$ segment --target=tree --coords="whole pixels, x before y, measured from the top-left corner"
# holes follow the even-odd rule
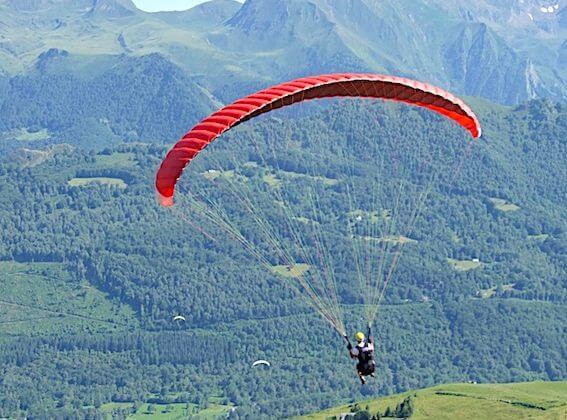
[[[368,411],[364,410],[363,410],[356,412],[352,418],[354,419],[352,420],[371,420],[372,416],[371,415]]]
[[[406,418],[410,417],[413,413],[414,410],[412,397],[408,395],[401,403],[397,405],[395,412],[395,416],[401,418]]]

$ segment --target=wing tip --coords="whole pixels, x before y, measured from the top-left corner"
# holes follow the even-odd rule
[[[469,131],[474,139],[480,139],[482,136],[482,128],[478,122],[476,122],[474,127],[472,127]]]
[[[159,204],[164,207],[172,207],[174,204],[174,200],[173,196],[169,196],[169,197],[163,195],[156,190],[156,198]]]

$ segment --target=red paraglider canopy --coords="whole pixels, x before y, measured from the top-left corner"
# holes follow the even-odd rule
[[[324,75],[302,78],[274,86],[241,99],[215,112],[195,126],[168,152],[156,175],[156,188],[159,201],[164,206],[172,206],[175,186],[184,169],[197,154],[224,132],[241,123],[264,113],[306,100],[335,97],[355,97],[391,100],[425,108],[446,116],[461,125],[475,138],[481,136],[481,128],[477,118],[470,108],[461,100],[450,93],[432,85],[405,78],[375,74],[360,74],[347,73]]]

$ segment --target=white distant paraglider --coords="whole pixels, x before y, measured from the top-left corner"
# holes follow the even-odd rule
[[[185,317],[181,316],[182,315],[178,315],[173,317],[173,321],[178,322],[182,321],[186,321]]]
[[[264,360],[256,360],[252,365],[252,367],[255,367],[259,365],[267,365],[265,366],[271,367],[271,365],[268,361]]]

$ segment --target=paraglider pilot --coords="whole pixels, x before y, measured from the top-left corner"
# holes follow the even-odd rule
[[[368,325],[368,332],[367,337],[361,332],[355,333],[355,338],[357,342],[356,346],[352,346],[346,334],[344,338],[347,343],[347,349],[348,347],[350,357],[358,360],[356,367],[358,376],[363,386],[366,382],[366,376],[370,376],[374,377],[375,366],[374,353],[374,340],[372,336],[370,322]]]

